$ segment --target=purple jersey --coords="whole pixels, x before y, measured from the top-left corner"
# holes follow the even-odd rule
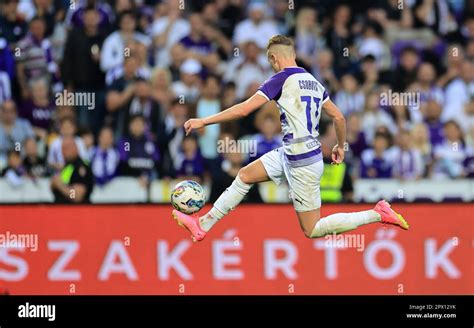
[[[358,133],[357,137],[353,142],[349,143],[349,148],[352,152],[352,153],[355,157],[359,158],[364,150],[368,148],[365,135],[362,131]]]
[[[5,71],[8,75],[11,81],[12,80],[13,80],[16,74],[16,67],[15,60],[11,51],[7,44],[6,40],[0,38],[0,71]]]
[[[33,127],[38,127],[44,129],[49,129],[54,112],[56,108],[54,102],[50,102],[47,106],[40,106],[35,104],[30,100],[24,102],[21,108],[20,112],[20,116],[26,119],[30,122]]]
[[[114,18],[113,12],[108,4],[104,4],[98,3],[96,9],[99,15],[99,28],[105,28],[109,26],[113,22]],[[67,23],[72,26],[80,28],[84,26],[84,18],[83,18],[86,7],[85,5],[80,5],[76,10],[68,12],[68,15],[66,19]]]
[[[176,174],[178,177],[181,176],[197,176],[201,177],[204,173],[204,162],[202,156],[198,153],[200,152],[196,152],[193,158],[189,159],[185,158],[184,157],[178,168]]]
[[[283,148],[286,159],[290,166],[295,167],[309,165],[318,161],[322,160],[322,156],[319,142],[317,139],[319,135],[319,123],[323,104],[330,99],[328,94],[323,86],[309,73],[304,69],[300,67],[287,67],[274,75],[263,83],[258,89],[257,94],[261,95],[269,101],[274,100],[276,103],[280,113],[281,128],[283,135]]]
[[[260,134],[256,135],[255,140],[257,144],[256,153],[251,155],[249,159],[249,162],[251,162],[261,157],[261,156],[274,149],[281,147],[282,144],[280,136],[277,136],[270,139],[266,139],[263,135]]]
[[[152,177],[155,172],[156,164],[160,157],[159,154],[158,149],[154,143],[146,137],[136,138],[125,137],[119,143],[119,156],[120,160],[119,169],[121,175],[128,176],[134,176],[136,177],[146,175],[144,176]]]
[[[381,156],[376,155],[373,149],[368,149],[363,152],[361,157],[360,176],[363,178],[392,178],[392,171],[393,163],[390,161],[388,152],[387,151]],[[372,171],[374,175],[370,174]]]
[[[181,44],[187,49],[197,53],[201,55],[206,55],[210,54],[213,50],[212,44],[208,40],[204,38],[198,41],[193,40],[190,36],[187,36],[180,40]]]
[[[443,125],[440,120],[435,122],[426,122],[429,131],[429,135],[430,141],[433,146],[442,144],[444,140]]]

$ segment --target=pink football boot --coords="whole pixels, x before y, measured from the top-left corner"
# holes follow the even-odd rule
[[[402,215],[399,214],[392,209],[390,204],[384,200],[381,200],[375,205],[374,210],[376,212],[381,216],[381,223],[385,224],[389,224],[397,226],[405,230],[408,230],[409,226],[408,222],[404,219]]]
[[[202,230],[199,224],[199,217],[195,216],[188,215],[178,211],[179,210],[173,210],[172,214],[174,219],[176,220],[178,224],[187,230],[191,233],[191,237],[194,242],[202,241],[206,235],[206,231]]]

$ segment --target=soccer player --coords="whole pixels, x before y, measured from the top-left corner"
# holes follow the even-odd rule
[[[277,34],[269,40],[267,47],[267,58],[276,74],[263,83],[255,94],[245,101],[219,113],[200,119],[191,119],[185,122],[184,127],[187,134],[194,130],[212,124],[235,120],[245,117],[268,101],[275,101],[279,109],[283,135],[283,146],[269,152],[240,170],[230,187],[218,198],[209,212],[200,217],[190,216],[173,209],[173,217],[178,223],[189,231],[194,241],[201,241],[212,227],[240,203],[253,184],[270,180],[280,185],[285,178],[290,186],[290,196],[304,234],[309,238],[316,238],[335,233],[341,233],[352,230],[362,225],[377,222],[394,225],[406,230],[409,226],[402,216],[391,209],[390,204],[383,200],[379,201],[372,210],[349,213],[337,213],[320,219],[320,180],[323,173],[323,164],[320,144],[317,139],[320,118],[322,110],[333,120],[338,140],[332,151],[332,163],[338,166],[344,159],[344,144],[346,140],[345,120],[340,111],[330,99],[324,87],[309,73],[296,65],[294,46],[290,38]]]

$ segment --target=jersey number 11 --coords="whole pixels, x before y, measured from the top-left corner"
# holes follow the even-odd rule
[[[306,96],[301,96],[301,101],[306,103],[306,112],[307,124],[307,128],[310,134],[313,134],[312,128],[313,128],[312,118],[311,111],[312,99],[316,105],[315,115],[314,116],[317,121],[318,116],[318,112],[321,99],[316,97]],[[317,132],[319,128],[319,124],[318,123],[315,128]]]

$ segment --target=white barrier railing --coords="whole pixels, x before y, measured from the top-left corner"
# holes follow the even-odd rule
[[[392,179],[359,179],[354,182],[354,202],[373,202],[383,198],[390,200],[399,200],[408,202],[412,202],[418,199],[427,199],[439,202],[450,199],[459,199],[467,202],[474,200],[474,179],[452,180],[429,180],[403,181]]]
[[[456,199],[468,202],[474,200],[474,179],[435,181],[437,180],[402,181],[391,179],[361,179],[354,182],[354,202],[374,202],[382,198],[389,200],[397,200],[412,202],[418,199],[428,199],[439,202],[449,199]],[[142,203],[146,202],[157,203],[168,203],[170,198],[170,191],[178,181],[168,180],[159,180],[152,182],[148,190],[139,184],[137,178],[119,177],[104,186],[95,186],[91,198],[92,203]],[[0,203],[43,203],[53,202],[54,198],[50,188],[50,180],[45,178],[34,181],[26,180],[21,186],[11,186],[5,178],[0,178]],[[259,183],[259,191],[263,200],[267,203],[289,203],[287,184],[278,186],[272,182]],[[210,195],[211,185],[203,185],[207,195]]]
[[[23,203],[46,202],[54,202],[54,197],[50,189],[50,179],[40,179],[33,181],[29,180],[25,180],[21,185],[17,186],[11,186],[5,178],[0,178],[0,203]]]
[[[147,188],[141,185],[140,184],[138,179],[131,177],[122,177],[113,180],[103,186],[95,186],[91,195],[91,203],[144,203],[148,201]]]

